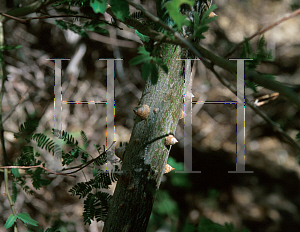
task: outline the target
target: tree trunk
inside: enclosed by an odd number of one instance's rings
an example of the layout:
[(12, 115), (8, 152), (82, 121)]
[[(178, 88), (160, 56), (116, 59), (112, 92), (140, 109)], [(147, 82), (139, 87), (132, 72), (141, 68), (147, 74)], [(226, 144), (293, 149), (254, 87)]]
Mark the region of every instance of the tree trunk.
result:
[(122, 169), (123, 173), (120, 176), (110, 205), (107, 219), (103, 231), (108, 232), (113, 232), (146, 231), (153, 204), (155, 199), (155, 194), (159, 187), (168, 157), (170, 148), (166, 147), (164, 143), (164, 135), (175, 134), (176, 127), (178, 123), (183, 104), (184, 78), (182, 74), (182, 61), (178, 60), (181, 56), (181, 47), (167, 44), (161, 47), (160, 54), (170, 70), (167, 75), (160, 68), (158, 83), (153, 85), (149, 79), (146, 83), (139, 105), (147, 105), (151, 108), (149, 115), (145, 120), (137, 116), (130, 140), (125, 152)]

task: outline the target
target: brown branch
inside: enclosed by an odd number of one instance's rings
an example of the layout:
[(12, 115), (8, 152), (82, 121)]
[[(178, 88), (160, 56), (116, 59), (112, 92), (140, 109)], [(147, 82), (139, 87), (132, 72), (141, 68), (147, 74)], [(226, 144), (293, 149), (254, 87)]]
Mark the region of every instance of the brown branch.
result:
[[(142, 6), (135, 3), (129, 0), (126, 0), (128, 4), (134, 7), (144, 13), (145, 15), (146, 16), (154, 22), (159, 24), (161, 26), (166, 30), (172, 33), (178, 41), (179, 41), (185, 46), (183, 47), (188, 47), (196, 56), (200, 58), (203, 63), (206, 63), (206, 65), (210, 65), (210, 64), (206, 59), (194, 46), (189, 40), (187, 40), (178, 33), (180, 32), (175, 31), (172, 27), (166, 24), (159, 18), (155, 16), (143, 8)], [(165, 35), (163, 35), (162, 39), (165, 37)], [(163, 41), (161, 39), (161, 41), (162, 43)]]
[(60, 173), (52, 171), (42, 166), (42, 164), (39, 165), (31, 166), (1, 166), (0, 169), (12, 169), (16, 168), (21, 169), (25, 169), (40, 168), (44, 169), (44, 170), (53, 174), (59, 175), (63, 175), (73, 177), (77, 177), (75, 176), (64, 173)]
[(3, 118), (3, 123), (9, 118), (16, 109), (20, 103), (21, 104), (25, 99), (25, 96), (28, 92), (28, 88), (25, 93), (18, 103), (17, 103), (11, 111), (5, 118), (4, 120)]
[[(3, 105), (3, 101), (5, 89), (5, 81), (7, 80), (7, 76), (6, 72), (4, 59), (2, 50), (0, 50), (0, 78), (1, 82), (0, 95), (0, 139), (2, 152), (4, 159), (5, 165), (7, 165), (9, 164), (7, 154), (5, 145), (4, 132), (4, 128), (2, 119), (3, 115), (2, 109)], [(0, 48), (4, 46), (4, 32), (3, 28), (4, 26), (2, 22), (0, 20)]]
[(114, 141), (109, 148), (102, 153), (100, 155), (93, 159), (89, 161), (85, 164), (82, 164), (78, 166), (72, 167), (65, 169), (61, 170), (63, 171), (73, 169), (79, 168), (78, 169), (67, 174), (72, 174), (77, 172), (81, 170), (87, 166), (92, 163), (101, 156), (106, 155), (107, 151), (117, 142), (115, 141)]
[(0, 15), (1, 15), (14, 20), (24, 24), (27, 22), (25, 19), (21, 19), (17, 17), (12, 16), (4, 13), (0, 13)]
[(101, 156), (106, 154), (108, 150), (112, 148), (112, 146), (117, 142), (115, 141), (114, 141), (107, 150), (106, 150), (98, 156), (95, 158), (87, 162), (86, 164), (77, 166), (75, 167), (73, 167), (66, 169), (61, 170), (63, 171), (78, 168), (78, 169), (72, 172), (68, 173), (61, 173), (52, 171), (48, 169), (43, 166), (41, 165), (43, 164), (32, 166), (0, 166), (0, 169), (11, 169), (16, 168), (23, 169), (40, 168), (44, 169), (44, 170), (49, 172), (53, 174), (59, 175), (63, 175), (68, 176), (75, 177), (77, 176), (69, 175), (75, 173), (81, 170), (87, 166), (92, 163)]
[[(236, 63), (228, 60), (219, 56), (204, 48), (199, 45), (195, 44), (192, 45), (189, 41), (184, 38), (180, 36), (180, 34), (169, 27), (158, 18), (147, 11), (142, 7), (136, 4), (129, 0), (126, 0), (129, 4), (140, 10), (148, 17), (153, 21), (158, 23), (162, 26), (167, 30), (173, 33), (177, 40), (173, 40), (163, 34), (159, 32), (153, 32), (153, 30), (149, 32), (146, 31), (145, 28), (149, 28), (141, 24), (141, 30), (128, 22), (128, 25), (132, 26), (139, 30), (143, 34), (148, 36), (156, 41), (168, 43), (181, 46), (187, 48), (197, 56), (198, 56), (207, 68), (211, 70), (215, 64), (216, 65), (228, 71), (234, 75), (236, 75), (237, 67)], [(286, 97), (300, 108), (300, 97), (289, 88), (281, 84), (280, 82), (272, 80), (259, 73), (256, 71), (250, 71), (245, 74), (245, 78), (257, 84), (266, 88), (280, 93), (281, 95)], [(106, 9), (109, 14), (113, 15), (113, 14), (110, 8)], [(292, 16), (294, 16), (299, 13), (295, 11)], [(127, 23), (126, 19), (123, 23)], [(205, 56), (205, 59), (200, 58)]]
[(109, 46), (114, 46), (130, 48), (135, 48), (137, 47), (137, 43), (136, 41), (134, 42), (126, 40), (122, 40), (108, 37), (94, 32), (88, 32), (88, 35), (90, 39), (101, 42), (101, 43), (105, 43), (111, 45)]
[[(19, 8), (15, 8), (5, 13), (8, 15), (14, 16), (17, 17), (23, 16), (36, 12), (53, 3), (58, 0), (37, 0), (30, 4)], [(0, 21), (3, 23), (7, 21), (9, 19), (6, 17), (0, 17)]]
[[(280, 126), (280, 125), (272, 120), (264, 113), (260, 110), (249, 100), (245, 97), (245, 101), (248, 106), (259, 115), (268, 123), (272, 126), (274, 131), (277, 132), (278, 132), (284, 137), (295, 147), (300, 151), (300, 145), (295, 142)], [(233, 86), (224, 78), (213, 68), (211, 69), (210, 69), (215, 75), (220, 82), (225, 86), (233, 93), (236, 95), (237, 95), (237, 89)]]
[(121, 30), (123, 30), (123, 28), (121, 28), (114, 24), (109, 23), (104, 20), (99, 19), (86, 16), (78, 15), (53, 15), (41, 16), (28, 18), (24, 19), (20, 19), (20, 18), (9, 15), (4, 13), (0, 13), (0, 15), (2, 15), (6, 17), (17, 21), (21, 23), (26, 24), (28, 22), (32, 20), (39, 19), (57, 18), (66, 18), (71, 17), (84, 18), (88, 19), (95, 20), (102, 22), (106, 24), (117, 28)]
[(300, 9), (298, 9), (293, 12), (286, 16), (285, 16), (279, 20), (268, 26), (263, 29), (262, 29), (255, 33), (251, 36), (247, 38), (243, 41), (233, 47), (225, 56), (225, 58), (229, 57), (231, 55), (244, 43), (246, 39), (249, 40), (250, 40), (257, 36), (258, 35), (260, 35), (269, 30), (273, 28), (281, 23), (298, 15), (299, 13), (300, 15)]

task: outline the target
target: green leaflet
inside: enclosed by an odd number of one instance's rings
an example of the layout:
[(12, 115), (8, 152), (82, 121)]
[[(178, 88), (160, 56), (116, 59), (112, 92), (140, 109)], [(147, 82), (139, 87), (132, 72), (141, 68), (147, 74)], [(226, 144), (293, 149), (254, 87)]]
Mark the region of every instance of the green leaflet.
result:
[(199, 23), (199, 16), (195, 11), (194, 16), (195, 20), (194, 25), (194, 37), (201, 39), (203, 39), (205, 38), (202, 34), (207, 31), (208, 31), (209, 27), (208, 24), (213, 21), (217, 19), (217, 16), (213, 17), (209, 17), (209, 14), (218, 7), (214, 4), (206, 11), (205, 12), (202, 17)]
[(12, 181), (12, 200), (15, 204), (17, 197), (17, 193), (18, 193), (16, 184), (18, 184), (14, 181)]
[(148, 80), (146, 79), (149, 77), (151, 70), (150, 70), (151, 68), (151, 64), (149, 63), (144, 63), (142, 66), (142, 77), (144, 80)]
[(17, 216), (14, 216), (12, 213), (7, 220), (4, 226), (5, 229), (7, 229), (11, 227), (13, 225), (17, 218)]
[(32, 183), (34, 188), (36, 189), (40, 189), (40, 187), (45, 186), (50, 184), (51, 182), (50, 180), (44, 179), (41, 178), (41, 174), (45, 173), (44, 172), (44, 170), (40, 168), (35, 168), (37, 169), (33, 172), (32, 177)]
[(128, 18), (129, 14), (129, 6), (125, 0), (110, 0), (110, 4), (113, 12), (117, 18), (118, 19), (122, 21), (124, 21), (127, 16)]
[[(94, 164), (93, 174), (93, 178), (85, 182), (78, 183), (70, 189), (71, 195), (76, 195), (80, 198), (85, 198), (83, 215), (85, 223), (91, 223), (91, 220), (105, 220), (108, 210), (108, 202), (112, 197), (109, 193), (100, 192), (102, 188), (108, 189), (111, 184), (118, 180), (120, 171), (117, 164), (111, 171), (104, 171), (96, 167), (108, 163), (107, 154), (112, 151), (105, 152), (105, 147), (102, 153), (100, 145), (94, 145), (99, 155), (98, 157), (88, 161)], [(85, 133), (81, 130), (80, 135), (83, 142), (83, 148), (79, 147), (79, 142), (70, 134), (64, 131), (56, 130), (53, 129), (54, 136), (74, 148), (70, 152), (65, 152), (59, 147), (55, 147), (55, 142), (43, 133), (33, 133), (38, 126), (38, 123), (31, 119), (22, 124), (19, 128), (18, 138), (26, 138), (37, 142), (38, 147), (54, 153), (60, 152), (62, 155), (62, 165), (69, 164), (81, 155), (81, 162), (86, 164), (90, 155), (85, 149), (88, 147), (88, 139)], [(33, 187), (37, 189), (41, 188), (43, 186), (50, 184), (51, 180), (43, 179), (42, 176), (45, 172), (42, 168), (24, 170), (26, 175), (18, 175), (18, 169), (13, 169), (14, 175), (14, 180), (12, 183), (12, 189), (13, 193), (12, 198), (15, 203), (17, 194), (16, 184), (20, 185), (27, 194), (33, 194), (33, 192), (26, 184), (26, 178), (31, 178)], [(16, 163), (16, 165), (25, 166), (33, 166), (41, 164), (42, 162), (36, 159), (39, 155), (32, 146), (24, 146), (21, 154)], [(22, 213), (15, 216), (11, 215), (5, 223), (5, 228), (11, 227), (18, 218), (26, 224), (37, 226), (37, 222), (30, 218), (29, 214), (25, 213)], [(139, 52), (143, 55), (147, 55), (149, 53), (142, 47)], [(76, 167), (79, 168), (83, 166), (81, 165)], [(46, 231), (50, 231), (48, 228)]]
[(95, 13), (99, 13), (104, 14), (104, 13), (106, 10), (107, 4), (107, 0), (91, 0), (90, 3), (90, 5), (93, 9)]
[(175, 0), (165, 3), (165, 6), (168, 11), (168, 12), (170, 16), (178, 26), (180, 28), (183, 26), (181, 25), (188, 23), (187, 19), (186, 21), (186, 16), (181, 14), (179, 11), (181, 5), (183, 4), (187, 4), (191, 7), (194, 5), (195, 1), (193, 0)]
[(131, 65), (135, 65), (139, 64), (144, 63), (142, 66), (142, 79), (147, 80), (150, 74), (152, 84), (156, 84), (158, 80), (159, 77), (158, 72), (158, 68), (160, 67), (165, 71), (163, 72), (168, 73), (168, 68), (163, 62), (161, 58), (151, 56), (150, 52), (149, 52), (144, 48), (146, 47), (138, 47), (138, 53), (142, 55), (140, 55), (132, 59), (129, 63)]
[(159, 76), (158, 75), (158, 69), (154, 63), (152, 63), (150, 68), (151, 76), (151, 80), (152, 84), (156, 84), (158, 80)]
[(20, 177), (19, 169), (17, 168), (13, 168), (12, 171), (13, 175), (16, 177)]
[(150, 38), (148, 36), (144, 35), (138, 31), (136, 30), (135, 32), (140, 39), (144, 42), (149, 42)]
[(88, 36), (84, 29), (83, 29), (79, 26), (75, 24), (71, 23), (67, 23), (61, 20), (55, 20), (55, 24), (61, 28), (62, 29), (66, 30), (68, 29), (72, 31), (77, 34), (81, 35), (83, 37), (88, 37)]
[(5, 46), (1, 46), (0, 49), (0, 51), (7, 50), (9, 50), (18, 49), (22, 47), (21, 45), (13, 46), (3, 45)]
[(131, 60), (130, 60), (129, 64), (131, 65), (135, 65), (145, 62), (152, 60), (152, 57), (150, 55), (144, 54), (142, 55), (140, 55), (136, 57)]
[(207, 24), (215, 20), (216, 18), (217, 20), (217, 16), (213, 17), (209, 17), (209, 14), (215, 10), (216, 8), (217, 10), (217, 7), (215, 3), (214, 5), (213, 5), (206, 11), (205, 12), (202, 17), (201, 20), (201, 24)]
[(29, 224), (33, 226), (37, 226), (38, 224), (38, 222), (31, 218), (29, 214), (27, 213), (21, 213), (17, 215), (18, 219), (22, 220), (25, 224)]
[(108, 29), (107, 31), (104, 27), (103, 29), (102, 26), (106, 26), (108, 24), (105, 24), (105, 23), (94, 20), (84, 23), (83, 28), (84, 30), (88, 31), (92, 31), (96, 32), (100, 34), (108, 34)]
[(205, 38), (202, 34), (208, 30), (209, 28), (209, 27), (205, 25), (201, 25), (203, 26), (198, 27), (196, 31), (195, 32), (195, 37), (200, 38), (198, 39), (203, 39)]
[[(241, 59), (242, 58), (249, 58), (253, 60), (246, 60), (245, 63), (245, 70), (253, 70), (264, 61), (272, 61), (273, 59), (271, 52), (271, 50), (267, 50), (266, 47), (266, 42), (264, 36), (263, 36), (258, 40), (257, 44), (257, 48), (256, 51), (253, 50), (248, 39), (246, 38), (243, 44), (242, 50), (240, 54)], [(256, 88), (258, 85), (246, 79), (245, 83), (247, 87), (252, 89), (255, 92), (257, 92)], [(270, 79), (275, 79), (275, 76), (270, 74), (264, 74), (264, 76)]]

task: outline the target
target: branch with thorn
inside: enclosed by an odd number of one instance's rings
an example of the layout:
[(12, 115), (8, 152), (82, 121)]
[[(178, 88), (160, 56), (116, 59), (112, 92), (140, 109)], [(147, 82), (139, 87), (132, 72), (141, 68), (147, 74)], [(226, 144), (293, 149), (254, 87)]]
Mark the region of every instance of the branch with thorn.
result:
[(92, 163), (97, 159), (102, 156), (107, 154), (108, 150), (110, 150), (116, 142), (115, 140), (107, 150), (105, 150), (105, 146), (103, 144), (104, 150), (104, 152), (100, 154), (100, 155), (93, 159), (89, 161), (85, 164), (82, 164), (78, 166), (72, 167), (65, 169), (61, 170), (64, 171), (74, 169), (78, 169), (67, 174), (72, 174), (77, 172), (81, 170), (86, 167)]

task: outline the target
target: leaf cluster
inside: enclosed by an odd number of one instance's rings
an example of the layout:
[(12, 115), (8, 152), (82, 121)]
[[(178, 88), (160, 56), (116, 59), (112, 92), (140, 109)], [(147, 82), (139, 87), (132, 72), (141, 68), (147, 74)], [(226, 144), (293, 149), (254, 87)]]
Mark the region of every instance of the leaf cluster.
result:
[[(32, 141), (36, 142), (37, 147), (45, 150), (57, 156), (61, 155), (62, 161), (62, 165), (68, 165), (70, 164), (80, 157), (82, 164), (78, 166), (79, 170), (92, 163), (94, 167), (92, 170), (93, 178), (86, 182), (82, 182), (78, 183), (69, 190), (72, 196), (76, 195), (80, 198), (86, 198), (84, 202), (84, 210), (83, 214), (85, 223), (91, 223), (91, 220), (105, 220), (108, 210), (108, 202), (111, 197), (109, 194), (100, 191), (100, 189), (108, 189), (111, 184), (119, 179), (119, 169), (118, 165), (115, 165), (115, 169), (110, 172), (101, 170), (98, 167), (107, 163), (108, 161), (108, 156), (113, 152), (109, 151), (101, 151), (100, 145), (94, 145), (99, 155), (95, 158), (88, 161), (88, 158), (93, 156), (86, 151), (88, 144), (88, 138), (83, 130), (80, 134), (83, 145), (79, 147), (79, 142), (70, 134), (67, 132), (53, 129), (52, 131), (53, 135), (62, 141), (62, 142), (71, 147), (71, 151), (65, 151), (53, 140), (43, 133), (34, 133), (38, 126), (38, 122), (34, 120), (29, 119), (19, 126), (19, 132), (14, 134), (17, 139), (24, 139), (28, 143)], [(14, 180), (12, 183), (12, 198), (15, 203), (17, 196), (17, 184), (21, 186), (24, 191), (29, 194), (33, 194), (33, 192), (26, 184), (26, 178), (30, 177), (34, 188), (39, 189), (43, 186), (49, 185), (51, 181), (41, 177), (46, 172), (41, 168), (37, 168), (33, 171), (32, 169), (26, 169), (24, 174), (19, 174), (19, 169), (12, 169)], [(21, 153), (14, 165), (21, 166), (30, 166), (45, 165), (42, 161), (37, 159), (40, 155), (32, 145), (27, 145), (22, 148)], [(10, 218), (9, 225), (15, 221), (19, 217), (15, 217)]]
[[(183, 0), (173, 0), (163, 4), (161, 0), (157, 7), (161, 6), (163, 8), (158, 10), (158, 14), (160, 18), (161, 18), (176, 30), (182, 33), (183, 26), (187, 26), (188, 28), (192, 28), (193, 33), (190, 39), (192, 40), (197, 39), (197, 40), (205, 38), (203, 35), (209, 28), (208, 24), (218, 17), (209, 17), (210, 13), (215, 9), (216, 9), (216, 5), (214, 5), (207, 10), (200, 19), (198, 12), (194, 12), (194, 18), (193, 22), (187, 20), (187, 16), (180, 13), (180, 8), (184, 3), (192, 7), (195, 1)], [(152, 84), (156, 84), (158, 80), (158, 68), (161, 67), (168, 74), (168, 68), (159, 57), (152, 57), (150, 52), (146, 49), (141, 46), (138, 50), (139, 55), (131, 60), (129, 63), (132, 65), (136, 65), (141, 63), (145, 63), (142, 66), (142, 78), (146, 81), (150, 75)], [(149, 42), (149, 37), (144, 35), (136, 30), (136, 33), (140, 38), (143, 42)], [(132, 18), (137, 19), (145, 16), (141, 13), (138, 12), (131, 15)], [(169, 35), (168, 33), (164, 32), (166, 36), (172, 37), (174, 35)]]
[[(158, 26), (157, 25), (155, 22), (154, 22), (150, 20), (145, 16), (143, 12), (139, 11), (131, 14), (127, 19), (129, 22), (130, 20), (131, 26), (127, 25), (129, 28), (133, 28), (137, 27), (137, 23), (140, 22), (146, 26), (152, 29)], [(150, 37), (145, 35), (141, 33), (137, 30), (135, 30), (136, 35), (140, 38), (143, 43), (149, 43), (150, 39)]]
[(27, 225), (28, 223), (28, 225), (37, 226), (38, 224), (38, 222), (33, 219), (32, 219), (28, 213), (18, 213), (20, 214), (14, 215), (11, 214), (5, 224), (4, 227), (6, 229), (10, 228), (15, 222), (18, 218), (20, 220)]
[(178, 27), (178, 28), (182, 28), (182, 25), (189, 25), (190, 23), (186, 18), (186, 16), (181, 14), (180, 11), (180, 6), (184, 4), (186, 4), (190, 6), (191, 7), (194, 5), (195, 1), (196, 0), (173, 0), (169, 2), (167, 2), (164, 4), (166, 9), (167, 9), (169, 15)]
[(77, 34), (78, 34), (83, 37), (88, 37), (86, 30), (93, 30), (98, 32), (98, 30), (100, 34), (101, 32), (99, 31), (102, 31), (102, 33), (106, 30), (104, 29), (103, 29), (97, 25), (97, 26), (91, 22), (82, 27), (77, 25), (73, 23), (68, 22), (61, 20), (55, 20), (55, 24), (62, 29), (67, 30), (69, 29), (70, 30)]
[[(99, 20), (99, 13), (103, 14), (107, 7), (107, 0), (62, 0), (53, 5), (52, 5), (57, 12), (67, 15), (73, 15), (73, 21), (74, 22), (70, 22), (63, 20), (55, 20), (55, 24), (62, 29), (66, 30), (70, 30), (77, 34), (81, 35), (83, 37), (88, 37), (87, 31), (93, 31), (100, 34), (108, 34), (108, 30), (103, 27), (110, 23), (104, 20)], [(124, 20), (125, 17), (129, 15), (129, 8), (127, 3), (128, 12), (126, 14), (126, 5), (124, 9), (124, 0), (117, 4), (115, 0), (111, 1), (113, 11), (116, 15)], [(79, 21), (80, 18), (75, 16), (74, 15), (82, 15), (79, 13), (83, 13), (83, 15), (90, 19), (85, 19), (85, 23), (74, 23), (75, 21)]]
[(108, 204), (109, 200), (113, 197), (109, 194), (101, 191), (98, 189), (108, 189), (110, 185), (114, 182), (118, 180), (118, 174), (120, 171), (116, 165), (114, 170), (110, 172), (106, 170), (106, 171), (101, 170), (95, 167), (94, 166), (93, 173), (94, 178), (86, 182), (82, 182), (78, 183), (73, 187), (69, 191), (73, 197), (74, 196), (78, 195), (79, 199), (86, 198), (84, 202), (84, 213), (83, 211), (84, 223), (91, 224), (91, 220), (94, 220), (94, 218), (98, 221), (102, 220), (103, 221), (106, 219), (109, 205)]
[(218, 7), (216, 5), (212, 5), (202, 16), (200, 20), (199, 15), (197, 12), (194, 12), (194, 18), (193, 29), (194, 33), (192, 38), (190, 39), (196, 38), (201, 39), (205, 39), (205, 37), (203, 35), (204, 32), (208, 31), (209, 27), (208, 24), (213, 21), (217, 19), (217, 16), (212, 17), (208, 16)]
[[(259, 65), (266, 61), (273, 61), (273, 57), (271, 51), (266, 49), (267, 44), (265, 39), (263, 35), (258, 41), (256, 50), (253, 50), (248, 39), (245, 39), (240, 56), (242, 58), (247, 59), (245, 58), (252, 59), (249, 61), (245, 60), (245, 69), (248, 70), (255, 70), (257, 67)], [(246, 79), (245, 83), (248, 88), (251, 88), (256, 94), (257, 90), (256, 89), (257, 85), (252, 82)], [(271, 79), (275, 79), (275, 76), (273, 75), (268, 74), (264, 74), (264, 76)]]
[(149, 51), (147, 51), (145, 47), (138, 47), (138, 52), (140, 55), (130, 60), (129, 64), (132, 65), (136, 65), (141, 63), (145, 63), (142, 66), (142, 78), (146, 81), (150, 75), (151, 79), (152, 84), (156, 84), (158, 80), (158, 67), (162, 68), (165, 73), (168, 73), (168, 67), (164, 64), (162, 59), (158, 57), (153, 57)]
[(193, 16), (192, 20), (188, 17), (180, 12), (180, 8), (184, 5), (188, 5), (190, 7), (194, 6), (195, 1), (185, 0), (173, 0), (167, 2), (163, 4), (162, 10), (158, 11), (160, 12), (159, 18), (160, 16), (167, 24), (171, 26), (177, 31), (183, 33), (183, 28), (188, 27), (192, 32), (190, 39), (192, 40), (196, 38), (199, 39), (204, 39), (203, 33), (209, 30), (208, 24), (213, 21), (217, 19), (217, 16), (213, 17), (208, 16), (218, 7), (216, 5), (212, 5), (208, 10), (203, 13), (203, 15), (198, 15), (202, 12), (192, 12)]
[(260, 64), (264, 61), (272, 61), (273, 59), (272, 55), (271, 50), (267, 50), (266, 47), (267, 44), (265, 39), (263, 35), (258, 41), (257, 44), (257, 48), (255, 52), (251, 47), (250, 43), (248, 39), (245, 39), (245, 41), (243, 44), (242, 50), (240, 56), (242, 58), (249, 58), (253, 60), (251, 62), (247, 62), (247, 68), (250, 69), (254, 69)]
[[(204, 38), (203, 33), (209, 29), (208, 24), (218, 17), (209, 18), (209, 14), (217, 7), (215, 5), (205, 12), (201, 18), (199, 18), (198, 12), (194, 12), (194, 18), (193, 22), (187, 19), (187, 15), (180, 14), (180, 8), (184, 3), (192, 7), (196, 1), (184, 0), (173, 0), (171, 1), (158, 1), (158, 9), (160, 5), (162, 9), (158, 11), (158, 16), (164, 20), (177, 31), (182, 33), (182, 27), (185, 26), (192, 28), (193, 32), (191, 40), (195, 38), (200, 39)], [(163, 69), (167, 74), (168, 68), (159, 57), (153, 57), (147, 49), (143, 48), (139, 48), (138, 53), (141, 54), (134, 58), (130, 62), (131, 65), (135, 65), (143, 63), (142, 68), (142, 78), (146, 80), (150, 76), (152, 84), (156, 84), (158, 80), (159, 67)], [(104, 14), (108, 5), (107, 0), (63, 0), (54, 6), (58, 12), (77, 14), (79, 13), (70, 8), (75, 6), (90, 7), (94, 10), (88, 15), (95, 18), (99, 18), (98, 14)], [(72, 22), (68, 22), (61, 20), (56, 20), (55, 23), (61, 28), (65, 30), (68, 29), (84, 37), (88, 37), (87, 31), (94, 31), (103, 34), (108, 34), (108, 31), (102, 27), (109, 22), (99, 22), (95, 20), (86, 21), (83, 25), (78, 25)], [(129, 15), (129, 7), (126, 0), (110, 0), (109, 2), (112, 11), (116, 18), (122, 21), (126, 19), (145, 19), (145, 14), (138, 12)], [(138, 31), (135, 32), (141, 40), (146, 43), (150, 43), (150, 39), (148, 36), (144, 35)], [(145, 22), (145, 26), (150, 25), (151, 28), (151, 23), (159, 30), (158, 26), (153, 22), (146, 18)], [(166, 36), (172, 37), (173, 36), (164, 31)]]

